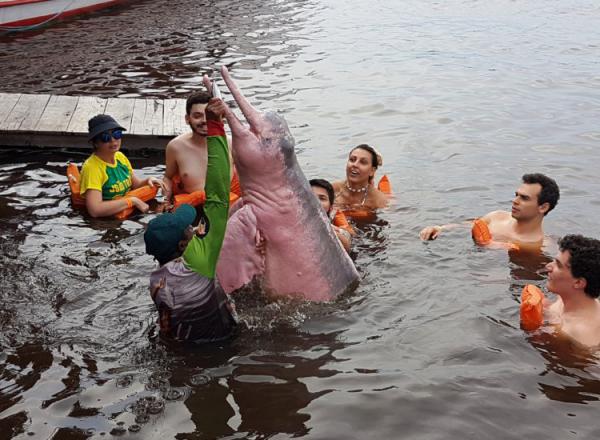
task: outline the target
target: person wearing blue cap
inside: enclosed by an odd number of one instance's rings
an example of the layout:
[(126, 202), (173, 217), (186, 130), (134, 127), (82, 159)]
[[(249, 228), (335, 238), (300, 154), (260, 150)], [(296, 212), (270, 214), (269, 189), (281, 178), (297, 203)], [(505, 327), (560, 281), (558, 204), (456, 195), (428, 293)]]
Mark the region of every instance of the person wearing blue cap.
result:
[(134, 206), (142, 212), (148, 212), (148, 204), (136, 197), (123, 197), (128, 191), (147, 185), (163, 187), (162, 180), (152, 177), (141, 179), (136, 176), (128, 159), (120, 150), (124, 128), (109, 115), (101, 114), (93, 117), (88, 121), (88, 138), (93, 147), (93, 153), (84, 163), (81, 171), (80, 194), (85, 198), (87, 211), (93, 217), (106, 217), (117, 213), (125, 209)]
[(206, 202), (200, 212), (200, 225), (194, 230), (193, 225), (197, 212), (191, 205), (182, 205), (174, 212), (161, 214), (150, 221), (144, 235), (146, 252), (155, 257), (160, 266), (152, 272), (150, 279), (151, 296), (158, 310), (161, 334), (177, 341), (200, 343), (219, 341), (231, 336), (236, 326), (233, 305), (218, 283), (215, 275), (217, 262), (224, 238), (229, 208), (230, 174), (229, 152), (222, 119), (228, 109), (222, 100), (213, 98), (206, 107), (208, 162), (205, 188)]

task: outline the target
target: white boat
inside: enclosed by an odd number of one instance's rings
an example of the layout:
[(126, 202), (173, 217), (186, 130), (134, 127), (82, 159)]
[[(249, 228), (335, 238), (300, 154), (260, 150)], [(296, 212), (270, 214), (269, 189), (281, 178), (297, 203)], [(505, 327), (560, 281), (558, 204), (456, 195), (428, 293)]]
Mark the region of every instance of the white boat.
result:
[(93, 11), (124, 3), (129, 0), (0, 0), (0, 31), (23, 30), (45, 25), (56, 20), (75, 15), (84, 14)]

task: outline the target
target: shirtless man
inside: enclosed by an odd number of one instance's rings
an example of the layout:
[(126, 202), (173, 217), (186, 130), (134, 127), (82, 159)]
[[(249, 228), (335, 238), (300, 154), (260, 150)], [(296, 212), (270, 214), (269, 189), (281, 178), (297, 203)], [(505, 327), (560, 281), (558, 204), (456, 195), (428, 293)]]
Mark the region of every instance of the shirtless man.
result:
[[(554, 180), (542, 174), (536, 173), (522, 175), (522, 185), (516, 190), (511, 212), (503, 211), (494, 211), (487, 214), (482, 218), (486, 223), (494, 240), (510, 242), (526, 248), (540, 248), (545, 240), (542, 225), (544, 217), (556, 206), (560, 196), (558, 186)], [(425, 240), (435, 240), (443, 230), (450, 229), (458, 225), (444, 225), (442, 226), (430, 226), (420, 230), (420, 239)]]
[(559, 240), (559, 251), (554, 260), (546, 266), (548, 271), (547, 290), (558, 295), (558, 299), (552, 304), (546, 305), (545, 312), (551, 323), (558, 323), (562, 333), (584, 346), (595, 347), (600, 345), (600, 303), (598, 299), (600, 292), (600, 241), (578, 235), (568, 235)]
[(191, 129), (190, 133), (182, 134), (171, 140), (167, 145), (165, 153), (165, 158), (166, 167), (163, 179), (165, 190), (164, 196), (167, 201), (171, 200), (174, 192), (173, 187), (173, 179), (175, 175), (179, 175), (181, 179), (181, 187), (179, 192), (191, 193), (195, 191), (204, 190), (206, 175), (206, 169), (208, 161), (207, 144), (207, 127), (205, 109), (211, 97), (210, 93), (201, 91), (193, 93), (186, 101), (186, 111), (185, 120)]

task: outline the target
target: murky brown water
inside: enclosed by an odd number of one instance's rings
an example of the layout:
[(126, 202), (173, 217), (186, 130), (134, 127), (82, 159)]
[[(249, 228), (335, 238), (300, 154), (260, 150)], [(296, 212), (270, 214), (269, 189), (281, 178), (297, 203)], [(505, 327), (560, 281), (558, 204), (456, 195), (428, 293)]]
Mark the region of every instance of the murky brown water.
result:
[[(367, 141), (379, 147), (398, 199), (374, 224), (361, 225), (353, 256), (364, 280), (354, 294), (327, 305), (267, 303), (251, 292), (237, 299), (244, 325), (236, 340), (220, 346), (184, 350), (155, 340), (155, 311), (147, 291), (147, 277), (154, 264), (144, 253), (141, 233), (149, 217), (136, 217), (122, 223), (85, 219), (70, 209), (63, 170), (67, 159), (82, 161), (86, 153), (0, 150), (0, 438), (78, 439), (119, 437), (147, 439), (282, 438), (557, 439), (598, 437), (597, 417), (600, 395), (598, 355), (579, 351), (546, 332), (526, 334), (518, 326), (518, 297), (522, 284), (544, 282), (540, 271), (548, 257), (513, 255), (474, 247), (466, 230), (451, 231), (436, 242), (423, 244), (416, 237), (422, 225), (460, 220), (507, 207), (523, 172), (540, 171), (557, 178), (563, 197), (546, 221), (546, 232), (554, 237), (573, 232), (600, 237), (600, 181), (598, 177), (600, 130), (600, 8), (594, 1), (402, 1), (182, 1), (148, 0), (27, 34), (0, 36), (0, 91), (112, 96), (183, 96), (198, 85), (201, 74), (224, 62), (255, 104), (284, 112), (297, 141), (298, 158), (308, 177), (340, 178), (349, 146)], [(161, 175), (161, 154), (131, 155), (132, 164), (144, 174)]]

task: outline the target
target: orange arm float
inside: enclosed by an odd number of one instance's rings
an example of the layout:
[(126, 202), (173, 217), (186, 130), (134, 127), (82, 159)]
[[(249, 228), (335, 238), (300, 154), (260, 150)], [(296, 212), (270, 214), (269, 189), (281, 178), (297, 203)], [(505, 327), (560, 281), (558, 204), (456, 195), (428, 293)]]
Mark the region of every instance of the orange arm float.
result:
[(334, 226), (336, 226), (348, 232), (352, 235), (356, 235), (353, 227), (348, 223), (346, 215), (341, 211), (339, 209), (336, 213), (332, 222)]
[(173, 211), (183, 204), (188, 204), (195, 207), (201, 204), (204, 204), (206, 200), (205, 192), (202, 190), (200, 191), (195, 191), (189, 194), (185, 193), (178, 194), (174, 196), (174, 200)]
[[(174, 197), (173, 198), (173, 211), (183, 204), (189, 204), (195, 207), (206, 202), (204, 191), (197, 191), (190, 193), (184, 193), (181, 177), (178, 175), (174, 175), (172, 179), (173, 184), (172, 189)], [(234, 173), (231, 181), (230, 204), (231, 204), (238, 200), (241, 196), (241, 188), (237, 172), (234, 168)]]
[(380, 180), (377, 187), (380, 191), (387, 195), (392, 195), (391, 184), (387, 176), (388, 175), (383, 175)]
[(71, 194), (71, 202), (73, 207), (80, 208), (85, 207), (85, 198), (80, 195), (80, 175), (78, 167), (75, 163), (70, 162), (67, 167), (67, 173), (68, 183), (70, 188)]
[[(157, 193), (158, 188), (150, 185), (145, 185), (141, 187), (134, 190), (129, 191), (123, 198), (132, 197), (136, 197), (141, 200), (145, 202), (154, 199)], [(119, 220), (123, 220), (130, 216), (134, 211), (135, 207), (131, 206), (121, 211), (114, 215), (115, 218)]]
[[(197, 191), (187, 194), (188, 193), (183, 193), (175, 195), (174, 198), (173, 211), (183, 204), (188, 204), (195, 207), (204, 204), (206, 200), (205, 192), (201, 190), (202, 191)], [(230, 204), (232, 204), (240, 198), (236, 193), (230, 192)]]
[(488, 245), (492, 242), (492, 237), (487, 224), (484, 220), (480, 219), (476, 219), (473, 223), (472, 230), (472, 237), (475, 242), (479, 245), (483, 246)]
[(543, 324), (543, 308), (544, 294), (537, 286), (529, 284), (523, 288), (521, 296), (520, 314), (521, 324), (522, 328), (529, 331), (535, 330)]
[(487, 224), (484, 220), (480, 219), (476, 219), (473, 223), (472, 230), (472, 237), (476, 244), (492, 248), (500, 249), (515, 250), (519, 250), (519, 246), (513, 243), (507, 242), (494, 241), (492, 237), (491, 233)]

